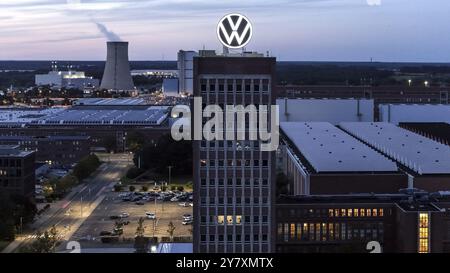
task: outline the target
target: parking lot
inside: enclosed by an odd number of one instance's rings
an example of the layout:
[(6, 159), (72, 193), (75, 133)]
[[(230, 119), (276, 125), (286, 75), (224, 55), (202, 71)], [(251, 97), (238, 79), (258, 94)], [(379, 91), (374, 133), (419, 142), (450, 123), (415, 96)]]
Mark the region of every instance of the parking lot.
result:
[[(110, 192), (102, 202), (93, 212), (90, 216), (76, 232), (71, 239), (81, 241), (100, 242), (100, 233), (104, 231), (113, 232), (116, 221), (120, 221), (129, 222), (129, 224), (123, 226), (123, 233), (121, 236), (121, 241), (126, 241), (135, 237), (136, 229), (138, 225), (138, 221), (140, 217), (145, 218), (144, 224), (146, 236), (166, 237), (170, 235), (167, 230), (170, 222), (174, 223), (175, 229), (172, 236), (179, 236), (188, 237), (192, 235), (191, 230), (191, 224), (183, 225), (183, 215), (188, 214), (192, 215), (192, 207), (189, 202), (188, 198), (184, 201), (173, 201), (153, 200), (157, 198), (139, 198), (135, 201), (132, 197), (130, 201), (123, 201), (123, 199), (128, 200), (124, 193)], [(155, 213), (157, 220), (147, 219), (146, 212)], [(120, 216), (127, 213), (129, 216), (119, 219), (111, 219), (111, 216)], [(185, 203), (183, 207), (180, 203)]]

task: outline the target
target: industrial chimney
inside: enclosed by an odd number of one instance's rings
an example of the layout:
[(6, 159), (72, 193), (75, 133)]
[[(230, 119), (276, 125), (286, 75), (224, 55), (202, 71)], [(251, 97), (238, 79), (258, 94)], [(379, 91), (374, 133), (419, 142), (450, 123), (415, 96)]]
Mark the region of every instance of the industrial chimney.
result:
[(129, 91), (134, 90), (134, 84), (131, 76), (128, 55), (128, 42), (119, 42), (115, 41), (113, 42), (107, 42), (107, 58), (106, 62), (103, 76), (100, 88), (105, 89), (116, 91)]

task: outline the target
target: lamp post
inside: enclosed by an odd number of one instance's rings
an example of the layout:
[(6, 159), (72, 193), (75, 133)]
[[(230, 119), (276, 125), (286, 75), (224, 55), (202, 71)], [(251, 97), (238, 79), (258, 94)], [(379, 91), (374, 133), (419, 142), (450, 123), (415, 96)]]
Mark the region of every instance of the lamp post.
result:
[(168, 182), (170, 186), (171, 182), (171, 170), (173, 166), (168, 166), (169, 174), (169, 182)]

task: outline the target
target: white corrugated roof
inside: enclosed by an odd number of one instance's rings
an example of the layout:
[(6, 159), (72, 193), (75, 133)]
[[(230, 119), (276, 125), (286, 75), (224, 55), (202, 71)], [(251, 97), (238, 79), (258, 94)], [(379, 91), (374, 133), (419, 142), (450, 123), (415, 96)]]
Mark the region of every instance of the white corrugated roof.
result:
[(373, 123), (367, 122), (345, 122), (340, 124), (342, 128), (372, 146), (412, 169), (420, 174), (446, 174), (450, 173), (450, 147), (402, 128), (390, 123), (380, 122)]
[(395, 163), (366, 145), (329, 123), (325, 122), (282, 122), (280, 125), (282, 130), (308, 161), (317, 172), (389, 172), (398, 170)]

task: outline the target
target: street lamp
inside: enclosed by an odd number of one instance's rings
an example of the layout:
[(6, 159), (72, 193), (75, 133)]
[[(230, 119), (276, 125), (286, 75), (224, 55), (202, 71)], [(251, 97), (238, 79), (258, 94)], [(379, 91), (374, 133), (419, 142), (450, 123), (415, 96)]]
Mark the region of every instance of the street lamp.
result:
[(169, 182), (168, 182), (170, 186), (171, 182), (171, 170), (173, 166), (168, 166), (169, 172)]
[(412, 80), (410, 78), (408, 81), (408, 85), (411, 86)]

